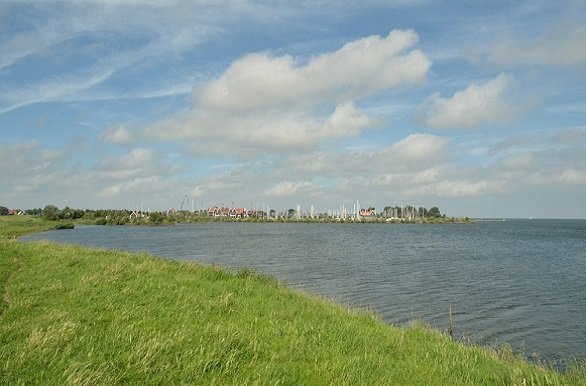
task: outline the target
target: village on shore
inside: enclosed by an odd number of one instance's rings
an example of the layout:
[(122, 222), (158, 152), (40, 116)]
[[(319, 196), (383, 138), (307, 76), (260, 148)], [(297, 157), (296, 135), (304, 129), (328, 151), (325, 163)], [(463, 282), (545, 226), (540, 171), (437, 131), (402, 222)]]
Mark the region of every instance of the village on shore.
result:
[(108, 225), (184, 223), (199, 222), (237, 221), (250, 222), (335, 222), (344, 223), (348, 222), (419, 223), (454, 223), (473, 222), (469, 217), (448, 217), (436, 207), (429, 208), (410, 206), (387, 206), (379, 212), (374, 207), (362, 208), (357, 200), (350, 209), (342, 204), (339, 208), (325, 211), (318, 211), (311, 205), (309, 209), (303, 211), (299, 204), (295, 209), (281, 210), (272, 209), (267, 205), (263, 205), (259, 208), (249, 209), (243, 207), (216, 205), (207, 208), (187, 210), (182, 205), (180, 209), (171, 208), (165, 211), (157, 211), (145, 210), (141, 207), (134, 210), (122, 209), (87, 209), (83, 210), (66, 207), (61, 209), (53, 205), (48, 205), (43, 208), (22, 210), (18, 209), (10, 209), (0, 206), (0, 215), (30, 215), (41, 216), (48, 220), (68, 220), (91, 224)]

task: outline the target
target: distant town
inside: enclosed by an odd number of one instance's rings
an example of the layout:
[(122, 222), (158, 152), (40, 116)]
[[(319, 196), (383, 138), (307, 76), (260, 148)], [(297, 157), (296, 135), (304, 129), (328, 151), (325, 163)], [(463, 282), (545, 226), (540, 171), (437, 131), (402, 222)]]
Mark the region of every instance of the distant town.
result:
[(343, 205), (338, 208), (325, 211), (317, 211), (312, 205), (304, 211), (300, 205), (286, 210), (275, 210), (264, 204), (260, 208), (248, 209), (244, 207), (230, 206), (215, 206), (199, 209), (183, 209), (183, 202), (180, 209), (172, 208), (165, 211), (158, 211), (144, 210), (143, 205), (135, 210), (121, 209), (74, 209), (67, 207), (60, 209), (53, 205), (48, 205), (43, 208), (31, 209), (10, 209), (0, 205), (0, 215), (12, 216), (29, 215), (42, 217), (47, 220), (66, 220), (103, 225), (144, 224), (159, 224), (185, 222), (242, 221), (257, 222), (269, 221), (278, 222), (296, 221), (301, 222), (377, 222), (400, 223), (455, 222), (472, 222), (469, 218), (460, 218), (448, 217), (437, 207), (426, 208), (409, 205), (403, 206), (386, 206), (378, 212), (375, 207), (369, 206), (363, 209), (357, 200), (350, 209)]

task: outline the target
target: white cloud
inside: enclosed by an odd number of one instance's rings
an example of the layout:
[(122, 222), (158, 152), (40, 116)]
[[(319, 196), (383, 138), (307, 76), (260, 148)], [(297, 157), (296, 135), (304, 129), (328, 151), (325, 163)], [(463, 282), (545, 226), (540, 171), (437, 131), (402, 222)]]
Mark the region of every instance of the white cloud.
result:
[(321, 176), (330, 178), (354, 176), (359, 175), (368, 177), (394, 174), (403, 176), (445, 163), (450, 157), (448, 152), (450, 139), (429, 134), (412, 134), (390, 145), (359, 150), (336, 152), (328, 152), (322, 151), (309, 153), (305, 155), (292, 157), (282, 165), (290, 173), (309, 174), (313, 176)]
[[(0, 70), (7, 69), (6, 73), (16, 72), (25, 82), (12, 86), (10, 81), (0, 91), (0, 115), (25, 106), (51, 101), (67, 101), (113, 99), (121, 97), (144, 98), (189, 93), (184, 84), (178, 87), (172, 79), (157, 79), (146, 87), (127, 90), (128, 84), (122, 86), (117, 82), (109, 82), (109, 89), (100, 89), (107, 81), (111, 80), (126, 70), (125, 78), (135, 69), (130, 67), (155, 66), (163, 59), (172, 61), (194, 48), (214, 28), (214, 21), (223, 17), (212, 4), (204, 4), (202, 8), (195, 4), (187, 5), (180, 2), (78, 2), (57, 1), (44, 3), (32, 2), (24, 13), (21, 8), (26, 5), (16, 2), (6, 5), (6, 12), (14, 18), (13, 23), (20, 23), (27, 28), (24, 32), (0, 25), (0, 35), (5, 36), (0, 43)], [(51, 75), (40, 75), (37, 79), (35, 71), (22, 75), (17, 71), (30, 64), (26, 60), (34, 62), (36, 66), (50, 68)], [(48, 66), (39, 65), (38, 61), (50, 61)], [(77, 65), (77, 61), (93, 65)], [(137, 86), (143, 82), (132, 82)], [(73, 56), (76, 60), (69, 60)]]
[(490, 59), (494, 64), (511, 66), (517, 65), (542, 66), (569, 68), (575, 67), (582, 68), (586, 65), (586, 51), (583, 46), (586, 39), (586, 24), (567, 21), (540, 33), (536, 33), (537, 37), (532, 39), (524, 39), (516, 37), (501, 40), (493, 47), (490, 53)]
[(163, 175), (169, 172), (176, 171), (176, 168), (172, 167), (163, 160), (156, 156), (153, 150), (145, 148), (136, 148), (121, 156), (109, 156), (102, 159), (94, 168), (101, 179), (110, 180), (130, 179), (142, 177), (149, 177), (155, 175)]
[(510, 121), (518, 114), (519, 109), (512, 105), (507, 94), (510, 90), (513, 82), (513, 76), (505, 74), (500, 74), (495, 78), (482, 85), (472, 84), (465, 89), (457, 92), (450, 98), (442, 98), (438, 92), (427, 98), (417, 109), (417, 117), (428, 127), (439, 129), (454, 128), (472, 128), (484, 124), (493, 123), (502, 124)]
[(332, 114), (324, 118), (312, 116), (310, 111), (296, 110), (273, 110), (246, 112), (235, 114), (213, 111), (198, 111), (146, 128), (147, 135), (159, 140), (180, 139), (200, 140), (191, 149), (207, 153), (222, 152), (233, 155), (256, 154), (260, 151), (277, 152), (311, 148), (323, 141), (348, 136), (357, 136), (364, 130), (378, 126), (383, 121), (379, 118), (367, 115), (350, 102), (336, 107)]
[(235, 166), (228, 172), (210, 174), (193, 183), (193, 196), (210, 205), (236, 201), (247, 206), (251, 203), (255, 205), (267, 204), (275, 208), (284, 208), (289, 207), (296, 202), (306, 206), (312, 203), (323, 208), (342, 203), (346, 200), (367, 196), (376, 197), (393, 197), (393, 201), (397, 199), (395, 195), (404, 193), (410, 188), (432, 184), (446, 177), (447, 163), (451, 160), (449, 139), (429, 134), (414, 134), (392, 144), (351, 150), (343, 148), (320, 149), (302, 154), (286, 153), (279, 157), (270, 157)]
[(32, 32), (22, 32), (13, 35), (4, 41), (0, 42), (0, 52), (4, 52), (0, 59), (0, 69), (10, 66), (22, 58), (27, 56), (44, 47), (44, 37), (40, 36), (36, 33)]
[(493, 163), (480, 173), (486, 178), (495, 181), (505, 181), (507, 192), (516, 191), (528, 186), (537, 191), (544, 188), (562, 187), (566, 190), (581, 186), (586, 186), (586, 153), (584, 149), (585, 139), (584, 130), (579, 128), (569, 129), (563, 128), (540, 132), (531, 132), (524, 136), (517, 136), (511, 141), (505, 141), (497, 146), (493, 152), (488, 153)]
[(196, 104), (192, 109), (146, 129), (147, 136), (162, 140), (185, 139), (207, 141), (210, 148), (224, 148), (229, 145), (232, 155), (259, 150), (270, 152), (297, 149), (309, 149), (324, 141), (344, 137), (360, 135), (364, 130), (380, 126), (385, 119), (370, 114), (359, 107), (357, 101), (382, 91), (401, 86), (412, 86), (424, 82), (431, 63), (420, 51), (412, 49), (419, 37), (412, 31), (393, 30), (387, 37), (371, 36), (348, 43), (338, 50), (311, 58), (306, 64), (300, 64), (291, 56), (272, 57), (265, 53), (250, 54), (234, 62), (219, 78), (208, 83), (194, 94)]
[(505, 157), (501, 162), (503, 169), (511, 171), (517, 171), (534, 170), (537, 165), (537, 161), (535, 155), (531, 153), (523, 153), (521, 154), (517, 154), (510, 156)]
[(573, 168), (567, 168), (559, 173), (559, 178), (563, 184), (578, 185), (586, 185), (586, 170), (580, 169), (582, 170), (577, 170)]
[[(49, 204), (54, 204), (60, 207), (67, 206), (81, 208), (102, 208), (133, 207), (137, 201), (143, 200), (162, 209), (175, 200), (180, 200), (178, 191), (186, 191), (182, 182), (177, 180), (178, 167), (170, 164), (154, 150), (145, 148), (137, 148), (119, 156), (102, 156), (89, 154), (87, 149), (70, 145), (63, 149), (51, 149), (36, 141), (17, 143), (0, 143), (0, 174), (11, 184), (0, 184), (0, 195), (3, 201), (2, 205), (25, 208), (40, 207)], [(81, 155), (86, 162), (74, 162)], [(98, 153), (105, 151), (101, 148)]]
[(106, 80), (112, 75), (113, 71), (107, 70), (102, 72), (97, 72), (93, 74), (66, 76), (42, 81), (37, 83), (22, 87), (16, 90), (10, 89), (0, 89), (0, 105), (0, 115), (25, 106), (43, 102), (55, 101), (92, 87)]
[(411, 163), (423, 161), (424, 162), (434, 162), (437, 158), (445, 155), (446, 146), (449, 141), (447, 138), (435, 136), (430, 134), (412, 134), (407, 137), (393, 144), (386, 152), (391, 160), (398, 163)]
[(483, 180), (479, 181), (456, 179), (455, 180), (447, 179), (442, 181), (416, 188), (410, 191), (414, 194), (423, 195), (436, 195), (442, 197), (467, 197), (484, 196), (502, 192), (505, 186), (504, 182), (496, 180)]
[(344, 104), (336, 106), (335, 110), (325, 123), (322, 136), (325, 138), (331, 138), (347, 136), (358, 136), (364, 129), (375, 126), (383, 122), (381, 120), (367, 115), (356, 107), (353, 103), (349, 102)]
[[(323, 149), (301, 155), (287, 154), (278, 158), (271, 157), (261, 162), (241, 163), (192, 180), (192, 184), (183, 185), (177, 176), (177, 171), (156, 151), (146, 148), (137, 148), (119, 156), (109, 156), (90, 166), (63, 167), (64, 151), (50, 150), (38, 143), (28, 143), (0, 146), (0, 160), (7, 170), (1, 170), (16, 183), (1, 187), (0, 192), (7, 201), (41, 199), (40, 206), (53, 202), (60, 206), (84, 206), (91, 199), (93, 207), (134, 206), (144, 200), (150, 207), (157, 201), (159, 209), (178, 205), (185, 192), (197, 200), (198, 207), (210, 204), (243, 205), (268, 205), (272, 208), (284, 209), (298, 202), (307, 208), (310, 203), (321, 209), (331, 208), (358, 198), (364, 203), (378, 207), (382, 204), (402, 204), (429, 205), (437, 199), (456, 200), (463, 198), (468, 200), (520, 191), (528, 186), (538, 190), (557, 188), (577, 189), (586, 185), (586, 172), (579, 167), (584, 164), (584, 155), (574, 151), (581, 148), (581, 144), (553, 142), (554, 134), (548, 138), (549, 148), (534, 150), (509, 148), (505, 153), (493, 154), (485, 167), (466, 166), (455, 161), (459, 161), (457, 145), (447, 138), (428, 134), (413, 134), (388, 145), (352, 149)], [(22, 170), (28, 171), (27, 179), (19, 178)], [(11, 171), (13, 165), (17, 165), (19, 172)]]
[(208, 109), (237, 110), (264, 108), (275, 106), (307, 105), (316, 102), (323, 102), (323, 98), (331, 98), (343, 102), (354, 100), (397, 86), (419, 84), (425, 81), (431, 63), (424, 54), (417, 50), (407, 51), (413, 47), (419, 38), (414, 31), (393, 30), (387, 37), (373, 36), (350, 42), (337, 51), (312, 58), (306, 65), (298, 65), (292, 56), (271, 57), (265, 53), (250, 54), (234, 62), (221, 77), (211, 82), (195, 95), (201, 107)]
[[(11, 184), (0, 184), (0, 198), (33, 206), (36, 202), (89, 207), (130, 207), (144, 199), (162, 208), (190, 193), (199, 202), (239, 202), (242, 206), (264, 200), (274, 206), (290, 207), (306, 198), (327, 205), (360, 198), (361, 202), (420, 203), (425, 205), (440, 197), (451, 197), (452, 202), (475, 202), (486, 207), (515, 197), (512, 193), (543, 192), (585, 191), (585, 128), (545, 133), (547, 124), (572, 128), (579, 124), (585, 105), (578, 100), (586, 55), (582, 47), (586, 37), (582, 0), (563, 5), (539, 3), (489, 7), (491, 11), (478, 16), (455, 11), (452, 7), (439, 7), (424, 17), (437, 27), (421, 43), (413, 30), (386, 31), (384, 24), (419, 25), (412, 17), (430, 5), (406, 0), (359, 3), (347, 1), (294, 2), (181, 0), (0, 1), (0, 53), (0, 111), (5, 141), (16, 141), (41, 135), (37, 122), (47, 129), (64, 127), (63, 121), (91, 123), (91, 130), (73, 124), (53, 135), (50, 146), (81, 138), (62, 149), (49, 149), (40, 142), (0, 144), (0, 169)], [(430, 54), (436, 59), (427, 99), (418, 111), (421, 121), (432, 128), (468, 128), (506, 123), (520, 112), (515, 103), (535, 95), (544, 99), (544, 107), (534, 120), (506, 127), (514, 140), (502, 142), (502, 132), (459, 133), (452, 138), (418, 133), (409, 119), (422, 94), (414, 89), (426, 81), (431, 67)], [(110, 126), (112, 122), (158, 122), (146, 130), (159, 141), (147, 145), (134, 126)], [(472, 44), (482, 62), (467, 63), (464, 59)], [(515, 75), (485, 76), (496, 65)], [(392, 4), (404, 3), (410, 12), (397, 12)], [(52, 101), (50, 105), (14, 111), (22, 107)], [(496, 196), (492, 202), (471, 199), (487, 195)], [(562, 23), (571, 13), (578, 22)], [(138, 138), (143, 148), (131, 148)], [(366, 31), (384, 31), (377, 37)], [(382, 15), (373, 22), (372, 12)], [(138, 99), (163, 97), (160, 101)], [(317, 29), (314, 20), (323, 20)]]
[(13, 181), (22, 180), (23, 175), (30, 176), (34, 176), (38, 173), (43, 173), (54, 169), (56, 165), (60, 163), (64, 152), (44, 148), (39, 141), (29, 141), (27, 142), (8, 144), (4, 144), (0, 143), (0, 173), (4, 181)]
[(120, 126), (111, 127), (104, 130), (100, 135), (100, 140), (107, 143), (126, 145), (130, 144), (134, 139), (132, 133), (122, 125), (118, 125)]
[(150, 194), (155, 192), (170, 191), (173, 182), (161, 176), (149, 176), (147, 177), (137, 177), (125, 182), (112, 185), (106, 187), (101, 191), (101, 195), (105, 197), (114, 197), (124, 193), (142, 193), (149, 190)]
[(525, 176), (523, 181), (531, 186), (544, 187), (575, 186), (582, 186), (586, 187), (586, 171), (581, 169), (580, 170), (569, 167), (558, 167), (558, 168), (542, 170), (537, 170), (532, 173)]
[(284, 181), (275, 185), (269, 189), (264, 192), (264, 196), (272, 197), (289, 196), (297, 194), (308, 190), (306, 189), (312, 186), (311, 182), (307, 181), (298, 182)]

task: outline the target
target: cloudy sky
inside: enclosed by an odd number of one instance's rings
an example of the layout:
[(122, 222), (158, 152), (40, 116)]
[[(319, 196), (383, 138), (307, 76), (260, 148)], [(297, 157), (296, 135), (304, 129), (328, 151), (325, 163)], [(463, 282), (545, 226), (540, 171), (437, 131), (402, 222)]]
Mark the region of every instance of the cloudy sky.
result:
[(80, 208), (122, 208), (179, 209), (186, 194), (196, 208), (216, 205), (254, 207), (336, 209), (359, 200), (362, 207), (394, 205), (438, 206), (445, 214), (458, 216), (586, 218), (586, 1), (450, 1), (428, 0), (351, 1), (159, 0), (46, 1), (2, 0), (0, 8), (0, 205), (15, 208), (35, 208), (50, 204)]

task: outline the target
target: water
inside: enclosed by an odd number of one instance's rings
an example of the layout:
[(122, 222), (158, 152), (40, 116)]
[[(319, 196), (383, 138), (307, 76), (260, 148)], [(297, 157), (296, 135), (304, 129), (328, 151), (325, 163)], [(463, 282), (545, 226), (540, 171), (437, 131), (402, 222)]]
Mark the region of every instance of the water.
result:
[(448, 324), (448, 306), (452, 304), (455, 335), (486, 345), (498, 345), (506, 343), (530, 356), (535, 352), (542, 358), (552, 361), (561, 358), (585, 358), (586, 352), (586, 220), (510, 220), (505, 222), (479, 222), (474, 224), (424, 225), (375, 224), (237, 223), (183, 224), (166, 227), (133, 227), (79, 226), (74, 229), (27, 236), (25, 240), (41, 239), (134, 251), (146, 251), (163, 257), (223, 265), (232, 269), (251, 267), (314, 294), (331, 297), (344, 304), (373, 309), (389, 323), (401, 324), (418, 318), (444, 331)]

